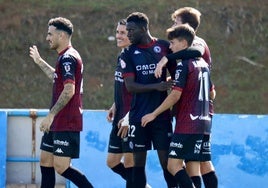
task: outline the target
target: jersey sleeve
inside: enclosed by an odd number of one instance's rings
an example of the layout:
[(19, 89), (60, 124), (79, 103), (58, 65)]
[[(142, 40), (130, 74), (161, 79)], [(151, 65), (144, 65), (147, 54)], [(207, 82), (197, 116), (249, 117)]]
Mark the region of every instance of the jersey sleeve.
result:
[(196, 58), (197, 57), (201, 57), (202, 55), (202, 50), (200, 46), (194, 46), (183, 50), (181, 50), (177, 52), (169, 54), (166, 56), (168, 60), (169, 61), (181, 59), (183, 60)]
[(120, 62), (121, 67), (122, 69), (123, 77), (128, 77), (135, 76), (135, 68), (131, 59), (130, 55), (130, 51), (125, 49), (124, 52), (121, 53)]
[(185, 61), (178, 63), (178, 64), (175, 74), (175, 85), (173, 89), (179, 90), (182, 91), (185, 86), (186, 85), (188, 72), (189, 70), (187, 61)]
[(77, 63), (76, 59), (72, 56), (68, 54), (64, 54), (60, 60), (60, 67), (63, 80), (64, 84), (67, 83), (75, 83), (75, 71)]

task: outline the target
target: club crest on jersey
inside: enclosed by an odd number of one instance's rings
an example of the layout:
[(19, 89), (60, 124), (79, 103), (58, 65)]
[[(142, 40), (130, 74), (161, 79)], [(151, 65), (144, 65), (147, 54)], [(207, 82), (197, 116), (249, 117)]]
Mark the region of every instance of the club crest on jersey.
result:
[(159, 46), (155, 46), (153, 50), (154, 50), (155, 53), (160, 53), (161, 52), (161, 48)]
[(72, 62), (64, 62), (63, 64), (65, 71), (65, 75), (72, 75), (71, 71), (70, 73), (71, 69), (71, 66)]
[(124, 60), (120, 59), (120, 64), (122, 69), (126, 68), (126, 64)]

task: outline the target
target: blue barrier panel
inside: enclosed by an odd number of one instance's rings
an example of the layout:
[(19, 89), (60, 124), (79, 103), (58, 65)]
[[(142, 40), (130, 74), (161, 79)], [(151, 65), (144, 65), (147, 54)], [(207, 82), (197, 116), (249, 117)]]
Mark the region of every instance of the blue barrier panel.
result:
[[(235, 188), (239, 187), (243, 188), (252, 187), (259, 188), (267, 184), (268, 180), (268, 145), (267, 141), (268, 137), (268, 115), (242, 115), (220, 114), (215, 114), (213, 121), (212, 147), (213, 157), (213, 162), (215, 166), (219, 180), (219, 188)], [(81, 135), (81, 146), (80, 159), (73, 160), (73, 166), (78, 168), (86, 175), (96, 188), (123, 188), (125, 184), (121, 177), (110, 170), (106, 165), (107, 147), (111, 125), (106, 120), (106, 111), (85, 111), (84, 116), (84, 129)], [(166, 187), (155, 151), (150, 151), (148, 157), (146, 169), (148, 183), (154, 188), (162, 188)], [(70, 187), (75, 187), (71, 182)]]
[(0, 187), (3, 188), (5, 187), (6, 173), (6, 149), (7, 141), (6, 137), (7, 133), (7, 113), (3, 111), (0, 111), (0, 134), (0, 151), (1, 149), (0, 156)]
[(215, 115), (213, 122), (213, 132), (212, 139), (213, 159), (217, 172), (219, 180), (219, 188), (235, 188), (239, 187), (244, 188), (252, 187), (257, 188), (266, 187), (268, 180), (268, 115), (238, 115), (222, 114), (220, 115)]
[[(268, 181), (268, 115), (254, 115), (216, 114), (213, 119), (212, 149), (213, 155), (213, 162), (215, 166), (219, 180), (219, 188), (235, 188), (239, 187), (243, 188), (252, 187), (256, 188), (265, 187)], [(81, 145), (80, 158), (73, 160), (72, 164), (85, 174), (96, 188), (124, 188), (125, 184), (121, 177), (110, 170), (106, 165), (107, 149), (111, 124), (106, 121), (106, 112), (98, 110), (84, 110), (84, 129), (81, 133)], [(0, 137), (0, 187), (5, 187), (6, 173), (6, 160), (19, 162), (22, 160), (16, 157), (14, 158), (10, 157), (7, 159), (6, 151), (7, 139), (7, 116), (22, 116), (29, 115), (29, 112), (24, 110), (2, 110), (0, 113), (0, 124), (1, 128)], [(166, 186), (158, 160), (157, 156), (155, 151), (149, 151), (146, 169), (148, 183), (154, 188), (161, 188)], [(47, 110), (37, 110), (38, 117), (46, 115)], [(75, 187), (73, 184), (68, 182), (66, 186), (71, 188)], [(39, 159), (31, 159), (35, 162)]]

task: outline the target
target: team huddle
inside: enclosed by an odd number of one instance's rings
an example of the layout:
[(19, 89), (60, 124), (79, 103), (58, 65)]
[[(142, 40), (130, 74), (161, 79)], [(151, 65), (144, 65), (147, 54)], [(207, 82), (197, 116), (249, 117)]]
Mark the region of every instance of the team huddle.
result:
[[(159, 163), (162, 168), (165, 181), (168, 188), (201, 188), (202, 181), (206, 188), (218, 188), (218, 182), (214, 167), (211, 161), (210, 137), (213, 113), (213, 101), (216, 95), (213, 83), (210, 76), (211, 58), (209, 49), (205, 41), (196, 35), (200, 20), (201, 12), (188, 6), (177, 10), (170, 16), (175, 23), (166, 30), (168, 40), (159, 39), (150, 35), (149, 26), (149, 20), (146, 14), (139, 12), (134, 12), (118, 22), (116, 30), (117, 47), (121, 48), (121, 52), (118, 56), (115, 70), (114, 93), (114, 103), (108, 111), (107, 120), (113, 124), (110, 134), (107, 161), (108, 167), (123, 178), (126, 183), (126, 188), (142, 188), (151, 187), (147, 183), (145, 167), (146, 163), (147, 151), (153, 149), (157, 151)], [(40, 165), (42, 178), (41, 183), (41, 188), (50, 188), (55, 187), (55, 171), (59, 174), (73, 182), (79, 188), (89, 188), (93, 187), (85, 175), (70, 166), (71, 158), (79, 158), (80, 132), (82, 128), (82, 85), (83, 64), (80, 55), (71, 45), (71, 38), (73, 31), (73, 24), (66, 18), (59, 17), (50, 19), (48, 26), (47, 40), (51, 49), (56, 50), (58, 54), (55, 69), (42, 59), (36, 46), (30, 47), (30, 55), (34, 61), (53, 82), (53, 93), (52, 102), (49, 113), (40, 125), (40, 130), (44, 132), (41, 143)], [(175, 125), (173, 130), (173, 120)]]

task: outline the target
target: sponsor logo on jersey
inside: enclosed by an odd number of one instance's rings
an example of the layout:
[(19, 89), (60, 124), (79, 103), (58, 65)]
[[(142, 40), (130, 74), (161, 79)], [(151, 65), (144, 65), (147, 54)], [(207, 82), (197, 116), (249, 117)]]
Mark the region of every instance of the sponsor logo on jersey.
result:
[(171, 156), (177, 156), (176, 152), (174, 150), (170, 150), (172, 151), (168, 154)]
[(135, 49), (134, 54), (140, 54), (141, 52), (137, 50), (136, 51)]
[(55, 152), (56, 153), (64, 153), (61, 148), (57, 148)]

